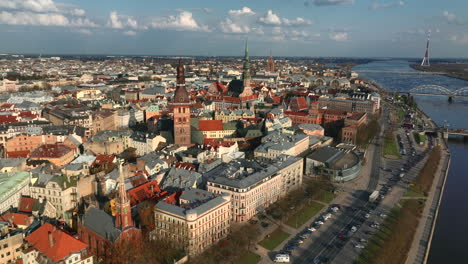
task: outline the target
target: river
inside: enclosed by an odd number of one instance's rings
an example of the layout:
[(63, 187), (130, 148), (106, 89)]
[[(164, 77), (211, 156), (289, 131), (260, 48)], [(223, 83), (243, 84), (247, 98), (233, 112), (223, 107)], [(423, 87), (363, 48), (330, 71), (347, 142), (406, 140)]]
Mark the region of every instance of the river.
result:
[[(439, 213), (428, 260), (428, 264), (451, 263), (464, 263), (468, 258), (468, 251), (466, 247), (468, 243), (468, 212), (467, 208), (468, 202), (468, 140), (461, 138), (449, 137), (449, 147), (452, 154), (451, 164), (443, 198)], [(389, 72), (380, 73), (374, 72), (365, 72), (359, 73), (359, 70), (372, 70), (418, 72), (410, 67), (408, 61), (377, 61), (366, 64), (358, 65), (352, 69), (362, 76), (372, 80), (388, 90), (399, 91), (407, 91), (420, 85), (430, 84), (443, 86), (451, 90), (468, 87), (468, 81), (461, 80), (440, 75), (395, 73)], [(424, 96), (415, 96), (418, 106), (439, 125), (447, 124), (450, 128), (461, 128), (468, 129), (468, 99), (455, 98), (451, 104), (446, 97)]]

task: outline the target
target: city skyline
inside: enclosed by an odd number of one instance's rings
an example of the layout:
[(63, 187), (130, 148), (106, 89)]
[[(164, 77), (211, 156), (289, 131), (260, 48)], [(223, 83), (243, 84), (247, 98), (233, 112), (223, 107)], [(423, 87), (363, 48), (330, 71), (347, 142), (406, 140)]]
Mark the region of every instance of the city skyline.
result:
[(27, 1), (0, 1), (0, 31), (3, 35), (0, 53), (70, 54), (151, 55), (211, 56), (242, 56), (242, 43), (248, 37), (251, 56), (268, 56), (271, 50), (274, 56), (326, 57), (330, 56), (357, 57), (423, 57), (427, 32), (431, 32), (431, 56), (436, 58), (449, 57), (467, 57), (468, 35), (466, 28), (468, 21), (461, 16), (468, 11), (468, 4), (461, 1), (400, 1), (309, 0), (305, 1), (238, 1), (234, 4), (208, 0), (195, 3), (188, 1), (169, 2), (159, 1), (100, 1), (96, 3), (88, 1), (31, 0)]

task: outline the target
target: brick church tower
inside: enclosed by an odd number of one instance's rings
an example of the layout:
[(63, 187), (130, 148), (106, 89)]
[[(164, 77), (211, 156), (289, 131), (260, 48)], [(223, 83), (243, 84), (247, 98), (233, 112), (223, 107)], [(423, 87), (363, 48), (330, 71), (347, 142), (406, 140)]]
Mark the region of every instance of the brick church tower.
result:
[(115, 226), (123, 231), (128, 227), (133, 226), (131, 211), (130, 201), (127, 195), (123, 174), (122, 165), (123, 160), (118, 160), (119, 166), (119, 191), (118, 196), (116, 200), (116, 213)]
[(190, 113), (190, 107), (191, 105), (188, 92), (187, 91), (185, 85), (184, 67), (179, 59), (179, 63), (177, 67), (177, 86), (175, 92), (174, 99), (172, 103), (173, 107), (174, 133), (174, 143), (177, 145), (184, 145), (186, 146), (191, 144), (191, 136)]

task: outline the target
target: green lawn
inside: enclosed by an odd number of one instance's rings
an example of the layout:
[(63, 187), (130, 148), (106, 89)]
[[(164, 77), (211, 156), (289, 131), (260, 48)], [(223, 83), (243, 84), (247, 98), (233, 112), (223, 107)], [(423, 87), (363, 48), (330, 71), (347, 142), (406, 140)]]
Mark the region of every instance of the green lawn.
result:
[(278, 228), (270, 234), (261, 241), (259, 243), (261, 246), (269, 250), (273, 250), (280, 244), (290, 236), (290, 234), (286, 232), (285, 232)]
[(401, 159), (401, 156), (398, 150), (397, 144), (395, 136), (393, 132), (387, 132), (385, 135), (383, 144), (383, 154), (385, 158), (394, 159)]
[(418, 189), (413, 186), (410, 186), (407, 191), (404, 195), (404, 197), (426, 197), (425, 193)]
[(399, 123), (402, 122), (405, 116), (405, 112), (401, 109), (398, 109), (397, 111), (398, 121)]
[(311, 202), (311, 204), (303, 207), (300, 211), (297, 212), (293, 215), (288, 218), (286, 222), (287, 225), (293, 227), (293, 228), (297, 228), (301, 226), (318, 213), (324, 206), (325, 205), (315, 202)]
[(250, 251), (246, 251), (248, 252), (243, 252), (243, 253), (242, 257), (233, 262), (236, 264), (255, 264), (259, 262), (260, 262), (261, 258), (262, 257)]
[(420, 144), (421, 141), (423, 145), (424, 144), (426, 140), (426, 136), (424, 135), (420, 135), (419, 133), (415, 132), (413, 132), (413, 135), (415, 140), (417, 144)]
[(337, 196), (331, 192), (325, 191), (323, 191), (316, 200), (320, 201), (324, 203), (329, 203)]
[(370, 238), (368, 243), (359, 255), (355, 263), (360, 264), (385, 263), (404, 263), (408, 251), (410, 246), (424, 205), (422, 201), (410, 199), (411, 200), (406, 200), (395, 206), (382, 224), (377, 232)]

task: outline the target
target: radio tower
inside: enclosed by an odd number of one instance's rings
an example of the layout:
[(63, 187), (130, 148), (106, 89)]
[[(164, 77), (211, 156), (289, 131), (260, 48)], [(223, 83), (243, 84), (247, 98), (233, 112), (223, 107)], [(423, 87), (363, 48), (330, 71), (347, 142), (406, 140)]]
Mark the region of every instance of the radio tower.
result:
[(426, 49), (424, 57), (422, 61), (421, 66), (430, 66), (429, 57), (429, 46), (430, 34), (429, 32), (427, 39)]

